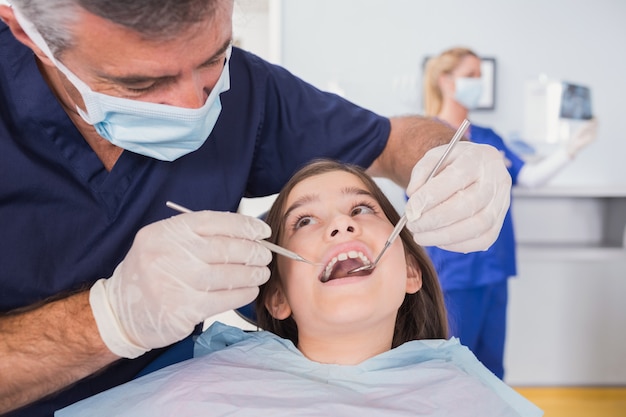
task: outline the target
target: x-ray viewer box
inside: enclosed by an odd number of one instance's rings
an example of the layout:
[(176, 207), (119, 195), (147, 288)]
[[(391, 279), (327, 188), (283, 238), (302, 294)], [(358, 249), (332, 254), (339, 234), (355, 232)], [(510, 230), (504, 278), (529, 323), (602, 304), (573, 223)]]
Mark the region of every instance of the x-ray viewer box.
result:
[(527, 81), (525, 86), (524, 99), (524, 140), (537, 144), (556, 144), (568, 140), (576, 130), (584, 121), (592, 118), (591, 94), (590, 87), (560, 80), (553, 80), (537, 79)]

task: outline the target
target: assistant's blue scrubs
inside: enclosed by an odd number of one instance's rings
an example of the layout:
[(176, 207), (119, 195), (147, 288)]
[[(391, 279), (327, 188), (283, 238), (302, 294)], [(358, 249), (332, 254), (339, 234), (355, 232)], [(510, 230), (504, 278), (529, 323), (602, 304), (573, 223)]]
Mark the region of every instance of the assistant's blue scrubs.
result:
[[(516, 261), (515, 240), (510, 208), (506, 214), (500, 234), (494, 244), (486, 251), (465, 254), (447, 251), (436, 247), (426, 247), (437, 271), (443, 291), (448, 314), (451, 334), (459, 338), (461, 343), (469, 347), (482, 363), (502, 379), (504, 374), (503, 363), (507, 301), (508, 297), (507, 284), (508, 278), (516, 275)], [(469, 136), (472, 142), (491, 145), (504, 153), (508, 171), (514, 185), (517, 181), (517, 176), (524, 162), (506, 146), (503, 140), (491, 129), (471, 124)]]
[[(234, 47), (230, 63), (231, 87), (221, 98), (223, 109), (214, 130), (200, 149), (171, 163), (124, 151), (111, 172), (107, 172), (98, 158), (82, 137), (42, 78), (32, 52), (14, 39), (7, 26), (0, 22), (0, 251), (0, 314), (66, 292), (87, 288), (99, 278), (109, 277), (128, 251), (136, 233), (143, 226), (177, 214), (164, 205), (168, 199), (194, 210), (236, 211), (242, 196), (253, 197), (276, 193), (298, 168), (315, 157), (328, 157), (368, 167), (385, 147), (390, 130), (389, 120), (358, 107), (337, 96), (321, 92), (282, 69)], [(162, 352), (158, 349), (133, 360), (122, 360), (105, 370), (52, 397), (9, 415), (14, 416), (51, 416), (56, 409), (131, 379)]]

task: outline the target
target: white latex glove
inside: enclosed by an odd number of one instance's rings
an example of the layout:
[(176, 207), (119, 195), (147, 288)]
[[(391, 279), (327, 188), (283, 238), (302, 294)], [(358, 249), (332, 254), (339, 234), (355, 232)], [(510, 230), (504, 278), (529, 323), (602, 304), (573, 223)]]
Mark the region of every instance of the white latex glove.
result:
[(258, 219), (233, 213), (202, 211), (183, 214), (148, 225), (138, 232), (129, 252), (110, 278), (97, 281), (90, 290), (90, 303), (102, 340), (111, 351), (121, 357), (134, 358), (151, 349), (166, 346), (180, 340), (190, 334), (196, 325), (212, 315), (245, 305), (253, 300), (259, 292), (258, 286), (267, 281), (269, 273), (268, 265), (272, 257), (271, 252), (253, 240), (269, 237), (271, 233), (269, 226)]
[(447, 250), (464, 253), (488, 249), (498, 236), (510, 203), (511, 179), (506, 167), (501, 153), (492, 146), (472, 143), (463, 141), (458, 143), (435, 176), (427, 182), (425, 181), (445, 150), (447, 145), (432, 149), (414, 166), (407, 192), (409, 197), (405, 211), (408, 220), (407, 225), (417, 243), (424, 246), (437, 246)]
[(575, 157), (576, 154), (587, 145), (595, 140), (597, 136), (597, 125), (598, 127), (597, 119), (593, 118), (583, 124), (565, 144), (567, 151), (571, 158)]

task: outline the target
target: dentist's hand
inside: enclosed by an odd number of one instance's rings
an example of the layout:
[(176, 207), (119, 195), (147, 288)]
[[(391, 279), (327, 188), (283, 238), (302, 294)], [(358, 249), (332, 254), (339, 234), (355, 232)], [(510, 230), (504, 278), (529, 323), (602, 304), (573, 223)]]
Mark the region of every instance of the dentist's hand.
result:
[(169, 345), (189, 335), (195, 326), (210, 316), (244, 305), (252, 301), (258, 293), (258, 286), (267, 281), (269, 273), (268, 265), (272, 257), (271, 252), (253, 240), (270, 237), (271, 229), (259, 219), (232, 213), (202, 211), (183, 214), (148, 225), (139, 231), (129, 252), (110, 278), (97, 281), (90, 290), (90, 304), (102, 339), (111, 351), (121, 357), (134, 358), (152, 349)]
[(491, 246), (498, 236), (510, 203), (511, 179), (503, 160), (502, 154), (492, 146), (459, 141), (436, 175), (430, 181), (425, 181), (445, 150), (446, 146), (442, 146), (432, 149), (415, 165), (406, 191), (409, 198), (405, 210), (408, 221), (407, 228), (412, 232), (416, 243), (425, 246), (437, 246), (447, 250), (464, 253), (485, 250)]

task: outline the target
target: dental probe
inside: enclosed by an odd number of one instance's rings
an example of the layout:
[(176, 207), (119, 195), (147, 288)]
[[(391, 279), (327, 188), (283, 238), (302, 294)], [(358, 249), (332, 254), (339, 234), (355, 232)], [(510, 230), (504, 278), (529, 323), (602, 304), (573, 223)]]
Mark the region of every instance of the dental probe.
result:
[[(403, 214), (385, 244), (378, 256), (375, 258), (374, 262), (368, 265), (363, 265), (347, 272), (350, 274), (362, 271), (374, 269), (382, 256), (388, 248), (396, 239), (408, 221), (405, 213)], [(464, 119), (438, 162), (433, 169), (425, 182), (427, 182), (438, 173), (439, 169), (455, 145), (465, 133), (470, 124), (468, 120)]]
[[(322, 265), (322, 264), (313, 262), (306, 259), (300, 255), (294, 252), (277, 245), (268, 241), (260, 239), (255, 240), (255, 241), (268, 249), (273, 252), (287, 257), (295, 260), (307, 263), (313, 265)], [(179, 212), (184, 213), (189, 213), (193, 212), (193, 211), (176, 203), (167, 200), (166, 205), (167, 206)]]

